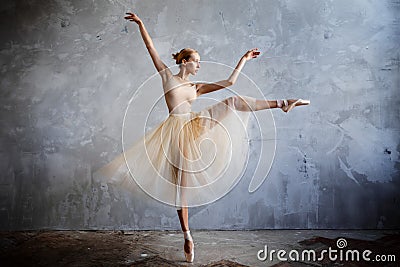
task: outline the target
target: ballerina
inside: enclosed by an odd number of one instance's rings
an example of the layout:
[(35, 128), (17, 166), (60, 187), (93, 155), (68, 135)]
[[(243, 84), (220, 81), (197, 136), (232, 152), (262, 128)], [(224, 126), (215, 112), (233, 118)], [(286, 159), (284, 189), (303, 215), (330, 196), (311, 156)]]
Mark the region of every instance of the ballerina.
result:
[[(168, 118), (129, 149), (96, 172), (95, 175), (107, 176), (121, 184), (131, 184), (131, 174), (136, 183), (151, 196), (165, 203), (176, 206), (180, 223), (184, 236), (184, 254), (187, 262), (194, 262), (194, 243), (190, 232), (188, 218), (188, 207), (202, 205), (218, 199), (228, 192), (236, 182), (228, 177), (238, 176), (243, 164), (243, 156), (246, 152), (246, 146), (240, 143), (246, 135), (246, 129), (247, 117), (250, 112), (267, 109), (279, 108), (287, 112), (300, 105), (307, 105), (310, 101), (299, 99), (265, 100), (236, 95), (223, 100), (218, 103), (199, 112), (192, 112), (191, 107), (193, 102), (198, 96), (232, 86), (236, 82), (240, 72), (247, 61), (258, 57), (260, 53), (257, 48), (247, 51), (240, 59), (232, 73), (227, 79), (212, 83), (192, 83), (188, 77), (196, 75), (200, 68), (200, 55), (195, 49), (185, 48), (177, 53), (173, 54), (173, 58), (179, 66), (179, 72), (174, 75), (161, 59), (143, 22), (135, 13), (127, 12), (125, 19), (134, 22), (138, 25), (143, 40), (150, 55), (154, 65), (161, 77), (165, 100), (168, 108), (169, 114)], [(200, 144), (207, 139), (213, 141), (212, 146), (201, 149)], [(123, 168), (125, 164), (130, 165), (130, 173)], [(207, 153), (214, 149), (215, 154)], [(233, 153), (226, 153), (232, 148)], [(227, 161), (231, 163), (227, 168)]]

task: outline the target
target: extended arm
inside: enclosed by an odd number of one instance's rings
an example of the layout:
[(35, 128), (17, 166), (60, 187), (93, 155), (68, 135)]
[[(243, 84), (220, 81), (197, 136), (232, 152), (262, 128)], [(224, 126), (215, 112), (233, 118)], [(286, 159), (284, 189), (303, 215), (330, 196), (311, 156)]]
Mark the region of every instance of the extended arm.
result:
[(126, 17), (124, 18), (130, 21), (136, 22), (138, 24), (141, 35), (147, 49), (157, 70), (162, 77), (162, 78), (166, 78), (167, 75), (171, 74), (171, 73), (168, 68), (163, 62), (160, 58), (158, 53), (154, 46), (153, 42), (145, 27), (143, 22), (142, 21), (136, 14), (128, 12)]
[(197, 94), (199, 95), (208, 93), (228, 87), (233, 85), (236, 81), (238, 77), (240, 72), (244, 66), (247, 61), (253, 58), (256, 58), (260, 53), (257, 48), (250, 50), (243, 55), (239, 61), (237, 65), (228, 79), (219, 81), (214, 83), (207, 84), (205, 83), (201, 83), (197, 84)]

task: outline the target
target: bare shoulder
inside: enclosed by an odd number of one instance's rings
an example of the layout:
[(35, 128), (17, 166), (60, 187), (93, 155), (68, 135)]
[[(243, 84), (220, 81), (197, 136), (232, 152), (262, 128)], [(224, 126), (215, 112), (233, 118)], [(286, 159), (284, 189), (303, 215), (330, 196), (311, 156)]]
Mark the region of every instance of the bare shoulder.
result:
[(163, 81), (167, 79), (171, 79), (173, 75), (170, 69), (169, 68), (165, 66), (165, 68), (159, 71), (159, 75), (162, 77)]
[(163, 87), (165, 92), (167, 92), (171, 90), (180, 86), (180, 83), (172, 73), (163, 73), (165, 74), (160, 76), (162, 76), (162, 81)]
[(195, 87), (196, 85), (197, 84), (189, 80), (184, 80), (179, 77), (179, 76), (171, 74), (164, 80), (163, 78), (163, 86), (165, 91), (167, 91), (178, 88), (187, 87)]

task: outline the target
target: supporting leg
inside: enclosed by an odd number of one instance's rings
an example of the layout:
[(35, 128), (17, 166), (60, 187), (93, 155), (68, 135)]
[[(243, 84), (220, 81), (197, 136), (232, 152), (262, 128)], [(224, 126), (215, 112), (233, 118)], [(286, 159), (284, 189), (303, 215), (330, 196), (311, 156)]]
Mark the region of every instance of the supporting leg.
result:
[[(180, 178), (177, 184), (181, 187), (180, 194), (180, 202), (181, 208), (177, 210), (178, 216), (184, 236), (185, 243), (184, 244), (184, 251), (185, 257), (187, 262), (193, 262), (194, 254), (193, 245), (193, 240), (190, 234), (188, 218), (188, 209), (185, 189), (187, 185), (187, 174), (182, 165), (179, 172)], [(186, 159), (188, 155), (186, 149), (183, 149), (182, 154), (183, 159)], [(185, 148), (183, 145), (180, 146)]]
[(188, 215), (188, 209), (187, 207), (183, 207), (179, 210), (177, 210), (178, 215), (181, 226), (182, 231), (185, 232), (189, 230)]
[(190, 262), (193, 261), (193, 258), (187, 256), (188, 254), (193, 253), (193, 241), (190, 234), (188, 219), (188, 208), (186, 207), (182, 207), (181, 209), (177, 211), (182, 230), (184, 233), (184, 238), (185, 242), (184, 245), (184, 249), (186, 260)]

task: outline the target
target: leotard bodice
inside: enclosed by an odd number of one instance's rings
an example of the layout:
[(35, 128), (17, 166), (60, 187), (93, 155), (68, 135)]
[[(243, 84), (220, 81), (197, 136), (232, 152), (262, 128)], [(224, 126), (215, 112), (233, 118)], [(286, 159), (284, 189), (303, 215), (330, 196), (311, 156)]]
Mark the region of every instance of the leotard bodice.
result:
[(172, 76), (164, 85), (164, 94), (168, 109), (170, 114), (183, 114), (190, 113), (191, 111), (192, 102), (197, 98), (196, 84), (189, 81), (185, 81), (176, 76)]

